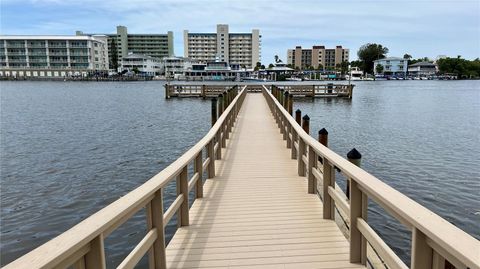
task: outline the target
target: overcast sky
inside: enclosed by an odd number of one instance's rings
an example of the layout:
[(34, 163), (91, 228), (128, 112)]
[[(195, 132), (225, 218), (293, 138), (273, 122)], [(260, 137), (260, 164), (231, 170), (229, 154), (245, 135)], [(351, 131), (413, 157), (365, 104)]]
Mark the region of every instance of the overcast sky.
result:
[(174, 32), (175, 54), (183, 57), (183, 30), (187, 29), (191, 32), (214, 32), (218, 23), (230, 24), (230, 32), (249, 32), (254, 28), (260, 29), (262, 37), (262, 63), (267, 64), (272, 62), (275, 54), (285, 61), (287, 49), (299, 45), (307, 47), (314, 45), (323, 45), (330, 47), (341, 45), (352, 50), (350, 60), (355, 60), (358, 48), (364, 43), (380, 43), (390, 49), (389, 56), (402, 56), (407, 52), (415, 58), (422, 57), (434, 58), (439, 55), (455, 56), (460, 55), (468, 59), (480, 58), (480, 0), (422, 0), (418, 1), (382, 0), (337, 0), (333, 1), (293, 0), (160, 0), (156, 1), (150, 0), (139, 1), (129, 0), (1, 0), (1, 34), (75, 34), (75, 30), (81, 30), (87, 33), (115, 33), (117, 24), (127, 26), (129, 33), (165, 33), (170, 30)]

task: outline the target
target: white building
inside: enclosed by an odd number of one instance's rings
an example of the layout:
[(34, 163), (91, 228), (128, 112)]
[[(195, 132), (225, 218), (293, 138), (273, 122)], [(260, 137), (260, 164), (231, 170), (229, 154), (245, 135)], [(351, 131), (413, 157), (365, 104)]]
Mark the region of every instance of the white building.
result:
[(229, 26), (225, 24), (218, 24), (216, 33), (191, 33), (187, 30), (184, 30), (184, 56), (196, 60), (206, 63), (214, 61), (223, 61), (232, 64), (236, 64), (249, 68), (253, 68), (261, 59), (261, 36), (258, 29), (253, 29), (251, 33), (229, 33)]
[(408, 74), (414, 76), (418, 77), (421, 76), (428, 76), (435, 75), (437, 71), (437, 65), (433, 63), (429, 62), (419, 62), (408, 66)]
[(76, 75), (85, 75), (90, 72), (108, 70), (108, 52), (107, 37), (102, 35), (82, 36), (46, 36), (42, 35), (34, 36), (28, 36), (4, 35), (0, 37), (0, 76), (31, 77), (62, 77)]
[(121, 65), (121, 69), (131, 71), (137, 70), (141, 75), (150, 76), (154, 76), (159, 75), (162, 71), (162, 65), (161, 60), (153, 57), (140, 54), (134, 54), (132, 53), (122, 58)]
[(196, 62), (191, 59), (184, 57), (165, 57), (167, 58), (163, 58), (163, 64), (165, 75), (168, 78), (173, 78), (177, 79), (184, 78), (185, 74), (185, 72), (192, 69), (192, 64)]
[[(406, 77), (408, 62), (408, 60), (398, 57), (388, 57), (383, 59), (375, 60), (374, 63), (374, 71), (375, 75), (397, 76)], [(383, 67), (383, 72), (379, 73), (377, 71), (377, 66), (380, 65)]]

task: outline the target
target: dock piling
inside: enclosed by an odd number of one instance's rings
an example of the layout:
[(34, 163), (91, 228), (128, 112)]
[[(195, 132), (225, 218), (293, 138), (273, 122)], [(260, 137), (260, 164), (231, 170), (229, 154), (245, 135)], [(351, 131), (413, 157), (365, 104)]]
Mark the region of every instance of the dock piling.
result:
[(301, 119), (303, 119), (302, 123), (302, 127), (304, 131), (308, 134), (309, 134), (309, 127), (310, 119), (308, 115), (307, 114)]
[(297, 109), (295, 113), (295, 117), (297, 124), (301, 126), (301, 117), (302, 119), (301, 114), (301, 110), (299, 109)]
[[(357, 148), (353, 148), (352, 150), (347, 153), (347, 160), (359, 167), (361, 167), (361, 158), (362, 156), (359, 151), (355, 149)], [(351, 183), (349, 179), (347, 182), (346, 190), (346, 194), (347, 198), (350, 198), (350, 187)]]
[(293, 115), (293, 95), (291, 92), (288, 97), (288, 113), (291, 115)]
[(216, 122), (218, 117), (217, 114), (217, 99), (215, 96), (213, 99), (212, 97), (211, 110), (211, 125), (213, 126)]
[(218, 116), (219, 118), (222, 114), (224, 110), (224, 101), (223, 94), (220, 94), (218, 97)]

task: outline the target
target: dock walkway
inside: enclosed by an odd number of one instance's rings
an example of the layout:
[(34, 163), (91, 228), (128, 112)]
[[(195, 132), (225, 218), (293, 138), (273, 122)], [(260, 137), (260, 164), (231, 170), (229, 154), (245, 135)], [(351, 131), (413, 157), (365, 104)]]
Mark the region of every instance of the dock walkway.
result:
[(349, 263), (349, 244), (333, 220), (323, 220), (322, 205), (316, 194), (307, 194), (307, 179), (297, 175), (297, 161), (290, 158), (290, 150), (285, 147), (285, 143), (271, 114), (265, 99), (261, 94), (248, 93), (246, 97), (237, 122), (227, 146), (224, 158), (217, 163), (216, 178), (207, 180), (204, 186), (204, 197), (196, 200), (190, 210), (190, 226), (180, 227), (167, 247), (167, 268), (251, 268), (363, 268), (359, 265)]
[[(319, 141), (309, 135), (308, 117), (304, 117), (302, 124), (292, 117), (292, 98), (283, 88), (263, 86), (247, 87), (233, 86), (217, 99), (212, 99), (212, 127), (205, 136), (176, 160), (143, 184), (56, 237), (7, 265), (4, 269), (71, 269), (107, 269), (108, 252), (107, 237), (139, 212), (144, 213), (146, 228), (144, 236), (116, 268), (121, 269), (134, 269), (146, 256), (149, 269), (194, 268), (352, 268), (397, 269), (480, 269), (480, 241), (391, 187), (351, 162), (329, 149), (326, 139)], [(410, 267), (405, 264), (368, 223), (368, 205), (374, 202), (411, 232)], [(164, 192), (171, 182), (176, 184), (177, 196), (168, 207), (164, 207)], [(165, 226), (176, 218), (178, 229), (168, 244), (165, 239)], [(336, 176), (340, 172), (349, 182), (348, 200), (336, 183)], [(346, 231), (340, 229), (335, 220), (345, 220)]]

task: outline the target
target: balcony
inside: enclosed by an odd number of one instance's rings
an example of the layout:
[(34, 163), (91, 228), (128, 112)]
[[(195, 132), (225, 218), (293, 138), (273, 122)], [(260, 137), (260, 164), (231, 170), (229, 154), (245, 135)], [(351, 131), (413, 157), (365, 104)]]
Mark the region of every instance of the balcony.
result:
[(25, 48), (25, 44), (7, 44), (7, 48)]
[(66, 44), (48, 44), (48, 47), (51, 48), (66, 48)]

